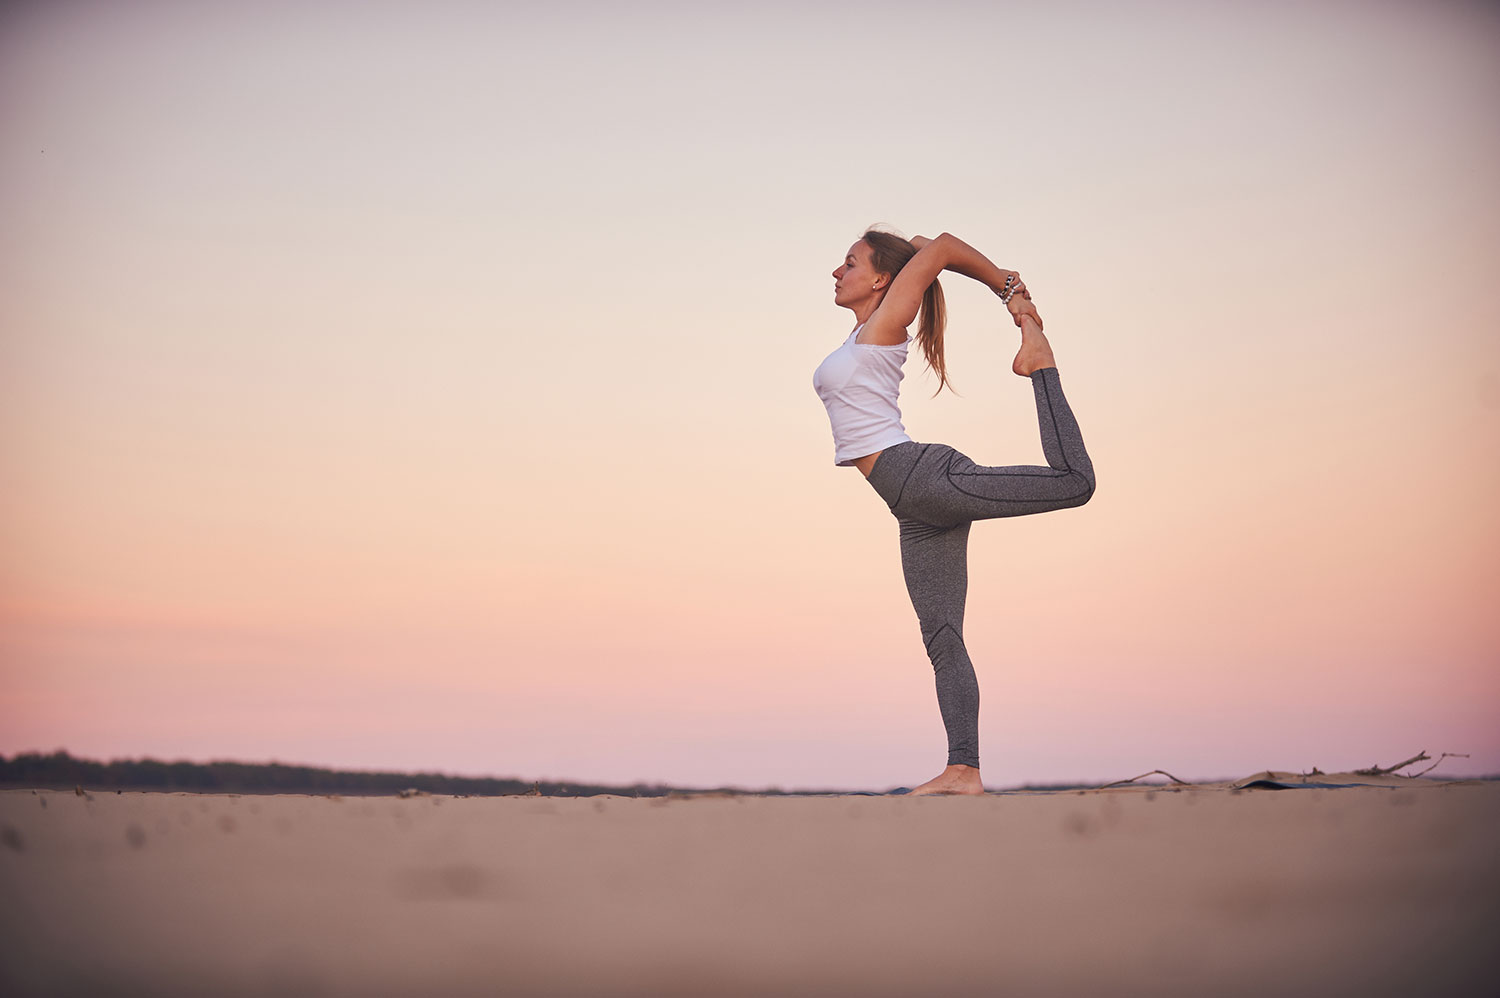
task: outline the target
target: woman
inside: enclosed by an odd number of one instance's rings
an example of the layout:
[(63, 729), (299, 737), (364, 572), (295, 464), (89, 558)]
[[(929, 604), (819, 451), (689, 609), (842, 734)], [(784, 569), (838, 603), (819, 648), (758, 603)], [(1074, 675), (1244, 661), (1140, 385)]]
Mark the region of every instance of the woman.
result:
[[(854, 312), (856, 324), (848, 339), (819, 366), (813, 385), (827, 408), (835, 441), (835, 463), (858, 467), (898, 520), (904, 577), (935, 674), (938, 700), (949, 743), (948, 765), (940, 775), (910, 791), (914, 794), (983, 794), (978, 755), (978, 683), (962, 637), (967, 582), (966, 549), (970, 525), (974, 520), (1029, 514), (1081, 505), (1094, 493), (1094, 473), (1077, 424), (1062, 392), (1053, 355), (1030, 295), (1016, 273), (1000, 269), (979, 252), (950, 234), (910, 240), (872, 229), (851, 247), (842, 265), (833, 271), (836, 304)], [(999, 296), (1021, 330), (1021, 345), (1011, 369), (1032, 382), (1047, 466), (982, 467), (946, 445), (914, 443), (902, 427), (897, 395), (910, 337), (906, 329), (921, 315), (917, 341), (941, 388), (947, 384), (943, 352), (945, 310), (938, 275), (945, 269), (982, 282)]]

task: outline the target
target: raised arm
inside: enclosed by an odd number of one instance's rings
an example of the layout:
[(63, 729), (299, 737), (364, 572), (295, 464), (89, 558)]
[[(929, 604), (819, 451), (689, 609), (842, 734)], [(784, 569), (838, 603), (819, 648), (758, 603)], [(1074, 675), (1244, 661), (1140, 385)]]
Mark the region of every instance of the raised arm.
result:
[(941, 272), (948, 270), (979, 281), (998, 293), (1013, 272), (999, 268), (978, 251), (946, 231), (935, 238), (914, 237), (911, 241), (919, 249), (895, 277), (879, 306), (866, 322), (859, 338), (861, 342), (880, 343), (899, 343), (905, 339), (907, 327), (916, 319), (924, 293)]
[(978, 281), (997, 293), (1002, 289), (1007, 277), (1013, 276), (1015, 272), (999, 268), (975, 248), (948, 233), (944, 233), (935, 239), (918, 236), (911, 237), (910, 242), (918, 248), (919, 252), (927, 246), (940, 241), (947, 241), (949, 245), (944, 269)]

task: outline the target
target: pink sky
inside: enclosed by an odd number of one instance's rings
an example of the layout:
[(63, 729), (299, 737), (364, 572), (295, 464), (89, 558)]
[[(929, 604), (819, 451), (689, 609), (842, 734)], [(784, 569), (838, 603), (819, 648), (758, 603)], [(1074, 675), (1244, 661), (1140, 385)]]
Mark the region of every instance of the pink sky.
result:
[[(1189, 778), (1394, 762), (1421, 749), (1470, 753), (1443, 772), (1500, 772), (1500, 518), (1500, 312), (1489, 275), (1500, 258), (1499, 16), (1482, 4), (1079, 4), (994, 12), (954, 3), (912, 25), (897, 4), (730, 11), (693, 7), (431, 5), (130, 3), (11, 4), (0, 21), (0, 416), (0, 753), (61, 748), (90, 757), (228, 758), (578, 780), (878, 788), (927, 779), (944, 759), (930, 670), (902, 587), (893, 520), (857, 472), (837, 468), (810, 372), (851, 326), (831, 301), (831, 268), (866, 223), (955, 233), (1028, 275), (1100, 475), (1096, 500), (1080, 510), (978, 525), (972, 538), (968, 636), (984, 692), (982, 747), (989, 784), (1120, 778), (1160, 767)], [(995, 464), (1041, 460), (1027, 386), (1007, 372), (1015, 336), (987, 291), (949, 278), (951, 396), (909, 365), (906, 427)]]

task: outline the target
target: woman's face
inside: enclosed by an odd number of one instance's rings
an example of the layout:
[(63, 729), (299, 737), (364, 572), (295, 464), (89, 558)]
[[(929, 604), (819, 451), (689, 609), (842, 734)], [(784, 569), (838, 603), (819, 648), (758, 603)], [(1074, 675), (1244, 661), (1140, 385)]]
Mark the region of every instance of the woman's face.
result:
[(876, 272), (871, 264), (872, 249), (865, 241), (859, 240), (851, 246), (842, 265), (832, 272), (835, 282), (835, 304), (844, 307), (853, 308), (860, 302), (877, 294), (878, 288), (883, 288), (886, 282), (885, 275)]

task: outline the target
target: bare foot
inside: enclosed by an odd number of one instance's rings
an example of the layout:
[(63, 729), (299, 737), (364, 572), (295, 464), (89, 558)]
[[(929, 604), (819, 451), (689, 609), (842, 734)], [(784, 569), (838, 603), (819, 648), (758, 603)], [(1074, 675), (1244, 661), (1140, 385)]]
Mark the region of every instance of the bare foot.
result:
[(978, 768), (960, 764), (946, 766), (942, 774), (911, 790), (909, 795), (981, 795), (985, 792)]
[(1056, 366), (1056, 362), (1049, 342), (1043, 332), (1040, 324), (1034, 316), (1034, 309), (1031, 314), (1022, 313), (1016, 318), (1022, 333), (1022, 343), (1012, 365), (1013, 373), (1023, 377), (1028, 377), (1037, 370)]
[(1024, 317), (1030, 316), (1039, 328), (1045, 326), (1032, 300), (1030, 292), (1021, 285), (1006, 303), (1007, 309), (1012, 316), (1015, 325), (1021, 328)]

